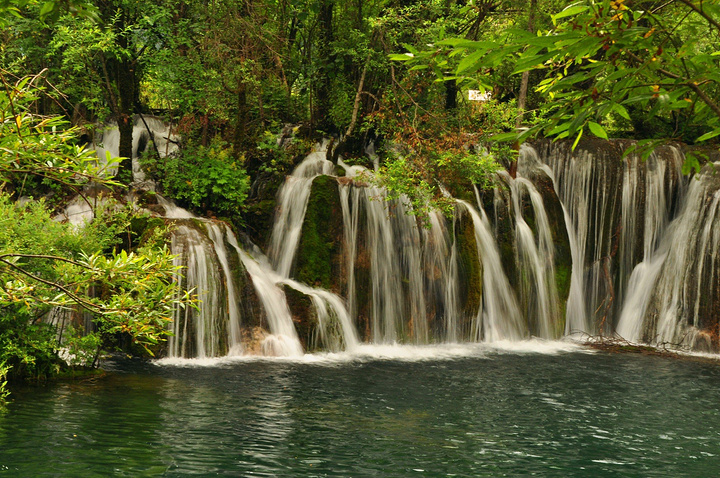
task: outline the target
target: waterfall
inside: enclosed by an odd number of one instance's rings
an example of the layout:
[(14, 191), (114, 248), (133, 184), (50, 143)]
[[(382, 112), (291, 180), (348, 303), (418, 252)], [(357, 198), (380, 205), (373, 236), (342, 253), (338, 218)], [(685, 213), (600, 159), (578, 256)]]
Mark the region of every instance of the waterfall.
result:
[[(253, 283), (267, 315), (270, 330), (274, 340), (278, 339), (283, 346), (282, 353), (276, 353), (272, 355), (302, 355), (303, 350), (296, 332), (285, 295), (279, 285), (287, 285), (311, 298), (319, 321), (321, 340), (327, 347), (337, 350), (355, 348), (359, 342), (349, 314), (341, 298), (326, 290), (310, 287), (276, 273), (272, 268), (267, 258), (258, 250), (254, 249), (251, 254), (241, 248), (233, 234), (228, 230), (228, 241), (234, 248), (253, 279)], [(332, 335), (331, 326), (336, 319), (340, 328), (339, 335)]]
[[(684, 158), (678, 147), (660, 148), (644, 162), (636, 155), (622, 155), (626, 142), (596, 142), (572, 151), (565, 145), (543, 145), (542, 154), (529, 145), (522, 145), (516, 178), (501, 172), (494, 194), (494, 203), (484, 208), (479, 190), (473, 189), (476, 205), (456, 198), (456, 211), (450, 218), (432, 210), (422, 225), (404, 197), (389, 199), (387, 190), (371, 184), (373, 173), (363, 167), (338, 161), (346, 177), (334, 177), (335, 169), (322, 147), (305, 158), (287, 179), (278, 194), (278, 206), (267, 256), (251, 243), (241, 247), (229, 226), (195, 217), (159, 196), (158, 201), (176, 225), (171, 247), (186, 271), (176, 279), (199, 295), (200, 309), (177, 310), (168, 354), (178, 357), (206, 357), (229, 354), (300, 355), (318, 350), (337, 352), (356, 349), (362, 341), (376, 344), (519, 340), (532, 336), (551, 340), (578, 332), (590, 334), (616, 333), (627, 340), (677, 344), (710, 350), (717, 347), (717, 339), (708, 331), (717, 325), (716, 311), (720, 306), (720, 184), (708, 166), (691, 181), (680, 174)], [(295, 258), (301, 245), (305, 253), (309, 243), (333, 263), (316, 274), (312, 261)], [(250, 295), (257, 300), (259, 316), (245, 316)], [(247, 288), (235, 282), (245, 276)], [(313, 286), (323, 283), (329, 290)]]
[(223, 235), (220, 226), (217, 224), (207, 222), (206, 226), (214, 247), (216, 257), (220, 263), (225, 279), (225, 288), (227, 291), (228, 313), (229, 347), (228, 355), (240, 355), (242, 351), (240, 324), (240, 315), (234, 282), (228, 261)]
[(300, 236), (313, 180), (317, 176), (323, 174), (332, 174), (334, 170), (334, 164), (326, 159), (327, 149), (327, 144), (323, 144), (314, 152), (307, 156), (286, 180), (278, 194), (278, 210), (273, 229), (269, 254), (274, 270), (284, 277), (289, 277)]
[(549, 167), (556, 191), (568, 215), (567, 225), (573, 251), (573, 275), (567, 308), (566, 333), (578, 331), (591, 334), (609, 332), (616, 323), (618, 330), (631, 335), (630, 316), (643, 314), (638, 305), (657, 271), (657, 260), (653, 258), (677, 204), (681, 202), (685, 185), (680, 170), (683, 160), (679, 151), (672, 147), (659, 150), (643, 162), (635, 155), (622, 156), (622, 149), (630, 144), (606, 142), (595, 148), (594, 153), (581, 149), (571, 152), (566, 146), (552, 147), (542, 157)]
[[(402, 329), (405, 317), (401, 265), (401, 254), (409, 249), (402, 242), (397, 244), (392, 221), (404, 213), (404, 208), (397, 201), (390, 205), (386, 204), (385, 191), (378, 188), (365, 188), (360, 197), (367, 217), (366, 230), (367, 249), (369, 253), (372, 300), (372, 320), (373, 342), (378, 343), (398, 341), (398, 328)], [(407, 237), (398, 237), (399, 241), (412, 241), (417, 234), (412, 234)], [(396, 206), (401, 209), (389, 212), (386, 207)], [(409, 225), (404, 220), (401, 225)]]
[[(140, 166), (138, 158), (145, 150), (149, 142), (153, 140), (155, 149), (162, 159), (176, 153), (178, 149), (179, 136), (173, 132), (173, 126), (160, 118), (150, 116), (138, 117), (134, 121), (132, 136), (133, 141), (132, 170), (134, 183), (145, 181), (145, 175)], [(113, 122), (108, 124), (97, 133), (92, 145), (102, 165), (108, 156), (112, 158), (119, 157), (120, 134), (117, 124)], [(113, 175), (117, 174), (117, 169), (108, 171)]]
[[(511, 198), (515, 219), (516, 246), (518, 269), (523, 272), (519, 291), (525, 305), (526, 323), (531, 324), (531, 330), (534, 335), (545, 338), (555, 338), (554, 325), (557, 320), (557, 309), (558, 297), (554, 279), (554, 247), (549, 223), (542, 198), (532, 183), (523, 177), (512, 178), (503, 171), (502, 176), (511, 189)], [(521, 204), (523, 188), (530, 197), (538, 233), (538, 241), (536, 242), (533, 231), (524, 219)]]
[[(444, 218), (439, 211), (432, 211), (430, 215), (430, 227), (423, 230), (425, 236), (424, 267), (429, 277), (428, 282), (428, 297), (436, 302), (442, 311), (439, 318), (445, 325), (445, 340), (449, 342), (457, 342), (462, 340), (463, 334), (460, 326), (459, 285), (457, 242), (454, 237), (451, 243)], [(424, 330), (423, 342), (429, 341), (429, 330)]]
[(630, 157), (626, 163), (624, 176), (622, 214), (624, 231), (636, 231), (638, 224), (638, 211), (644, 209), (642, 261), (632, 268), (635, 251), (636, 237), (632, 234), (627, 233), (621, 249), (620, 276), (622, 281), (627, 280), (628, 295), (624, 302), (616, 330), (621, 337), (631, 341), (637, 341), (641, 339), (643, 319), (659, 273), (667, 257), (669, 244), (660, 245), (661, 239), (665, 233), (673, 213), (670, 191), (677, 187), (680, 200), (684, 197), (685, 182), (682, 178), (681, 171), (682, 159), (680, 153), (676, 148), (671, 148), (675, 159), (675, 172), (667, 180), (667, 163), (663, 161), (654, 153), (648, 158), (645, 167), (645, 197), (643, 202), (638, 196), (640, 163), (636, 156)]
[(707, 308), (711, 315), (717, 315), (718, 293), (718, 255), (720, 251), (720, 185), (712, 170), (706, 167), (702, 174), (692, 179), (684, 206), (670, 226), (658, 250), (650, 259), (648, 267), (653, 273), (647, 275), (644, 287), (655, 286), (649, 291), (643, 290), (642, 301), (638, 299), (640, 315), (631, 315), (629, 310), (626, 321), (618, 331), (621, 335), (625, 332), (629, 340), (642, 340), (657, 344), (669, 343), (693, 347), (710, 345), (701, 343), (711, 339), (700, 332), (702, 325), (701, 308)]
[(234, 237), (228, 240), (236, 250), (240, 259), (250, 275), (256, 291), (265, 311), (271, 335), (264, 340), (263, 351), (265, 355), (292, 356), (303, 355), (303, 350), (293, 323), (284, 293), (277, 285), (282, 278), (272, 270), (269, 263), (265, 257), (259, 254), (254, 258), (241, 248)]
[(503, 268), (501, 262), (500, 254), (491, 230), (489, 221), (483, 209), (479, 207), (480, 213), (465, 201), (458, 200), (458, 204), (471, 216), (474, 228), (478, 254), (481, 258), (483, 267), (483, 293), (482, 306), (478, 313), (473, 326), (473, 339), (478, 340), (483, 340), (491, 342), (501, 340), (519, 340), (526, 335), (517, 301)]
[(218, 287), (220, 280), (218, 273), (218, 265), (215, 257), (206, 252), (213, 247), (206, 238), (196, 230), (185, 225), (179, 225), (172, 234), (171, 251), (176, 256), (175, 265), (184, 267), (184, 277), (175, 277), (185, 289), (193, 290), (199, 301), (199, 308), (176, 308), (172, 324), (172, 335), (169, 341), (169, 357), (195, 357), (202, 358), (220, 355), (222, 349), (218, 339), (223, 336), (223, 318), (226, 307), (222, 302), (222, 288)]
[[(568, 233), (572, 236), (575, 247), (575, 257), (573, 257), (573, 279), (567, 307), (566, 333), (580, 332), (593, 333), (598, 329), (594, 319), (595, 311), (603, 307), (605, 287), (599, 287), (605, 279), (608, 266), (607, 256), (610, 217), (615, 206), (613, 196), (606, 192), (614, 189), (612, 169), (618, 167), (607, 161), (598, 159), (586, 150), (571, 154), (565, 151), (555, 151), (546, 158), (552, 170), (552, 175), (558, 196), (565, 207), (568, 215)], [(585, 270), (585, 263), (590, 263), (589, 271)]]
[[(447, 229), (446, 220), (438, 211), (432, 212), (429, 218), (429, 228), (420, 227), (416, 218), (410, 212), (406, 197), (388, 200), (385, 189), (339, 181), (339, 188), (345, 243), (346, 279), (349, 311), (356, 322), (359, 317), (357, 294), (358, 287), (369, 289), (368, 327), (374, 343), (389, 343), (408, 340), (417, 343), (427, 343), (433, 340), (460, 341), (463, 335), (460, 325), (457, 255), (456, 247)], [(362, 261), (367, 271), (366, 282), (358, 284), (356, 261)], [(364, 238), (361, 248), (357, 242), (360, 236)], [(362, 259), (357, 256), (362, 248)]]
[(361, 189), (347, 184), (340, 184), (339, 188), (343, 218), (343, 224), (345, 243), (345, 261), (347, 269), (347, 286), (348, 310), (352, 318), (357, 317), (357, 311), (355, 281), (355, 261), (357, 253), (358, 229), (360, 213), (360, 199)]

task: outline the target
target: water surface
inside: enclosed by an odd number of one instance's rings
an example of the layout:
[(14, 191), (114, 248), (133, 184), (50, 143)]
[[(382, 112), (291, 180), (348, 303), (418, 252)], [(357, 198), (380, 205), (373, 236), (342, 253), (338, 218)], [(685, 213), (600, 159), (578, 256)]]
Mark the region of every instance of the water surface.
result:
[(0, 476), (289, 476), (306, 477), (473, 476), (642, 477), (717, 476), (720, 471), (720, 365), (629, 354), (592, 353), (569, 344), (536, 344), (529, 346), (362, 347), (356, 354), (309, 356), (296, 360), (241, 359), (107, 364), (116, 371), (103, 379), (18, 389), (6, 413), (0, 416)]

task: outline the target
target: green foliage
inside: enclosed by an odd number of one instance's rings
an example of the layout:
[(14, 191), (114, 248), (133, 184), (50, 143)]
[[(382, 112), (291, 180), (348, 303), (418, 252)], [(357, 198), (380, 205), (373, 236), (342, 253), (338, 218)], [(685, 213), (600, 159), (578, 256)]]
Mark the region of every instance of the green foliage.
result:
[(86, 334), (81, 328), (76, 328), (71, 325), (64, 336), (63, 343), (63, 358), (67, 364), (73, 367), (93, 367), (97, 359), (103, 343), (101, 335), (95, 332)]
[(57, 75), (58, 85), (64, 93), (82, 99), (82, 105), (102, 121), (106, 120), (113, 111), (112, 99), (118, 96), (116, 85), (108, 84), (108, 59), (119, 59), (132, 55), (129, 51), (119, 45), (120, 34), (113, 29), (95, 22), (88, 18), (66, 15), (54, 26), (54, 34), (50, 42), (46, 55), (50, 58), (56, 58), (59, 63)]
[(387, 158), (383, 165), (374, 178), (371, 179), (374, 183), (387, 189), (386, 200), (402, 200), (405, 204), (409, 213), (419, 217), (429, 226), (429, 214), (435, 209), (439, 209), (449, 214), (453, 210), (454, 204), (451, 199), (445, 197), (435, 183), (431, 183), (422, 172), (417, 169), (417, 159), (412, 156), (406, 157), (394, 154)]
[[(505, 41), (468, 41), (464, 39), (445, 39), (437, 42), (435, 49), (397, 57), (418, 68), (438, 62), (433, 55), (450, 46), (449, 57), (460, 58), (453, 75), (489, 88), (496, 83), (489, 72), (510, 60), (514, 63), (515, 76), (529, 70), (544, 75), (535, 88), (544, 98), (539, 122), (526, 131), (501, 136), (505, 139), (522, 140), (539, 133), (559, 139), (570, 138), (576, 146), (584, 132), (602, 138), (608, 137), (608, 125), (632, 124), (637, 134), (655, 134), (645, 126), (652, 119), (674, 127), (661, 129), (678, 139), (689, 141), (706, 141), (720, 134), (720, 109), (717, 103), (719, 57), (713, 39), (720, 31), (720, 9), (716, 2), (672, 1), (657, 6), (609, 0), (589, 0), (572, 4), (552, 16), (553, 26), (548, 30), (533, 34), (519, 30), (509, 30)], [(632, 111), (638, 111), (641, 118), (632, 119)]]
[(7, 389), (7, 375), (11, 367), (7, 366), (4, 361), (0, 361), (0, 412), (2, 412), (9, 393)]
[(282, 146), (278, 144), (277, 137), (278, 136), (269, 131), (265, 131), (256, 146), (258, 158), (260, 162), (259, 171), (264, 173), (282, 177), (288, 173), (292, 165), (294, 154), (300, 151), (304, 152), (310, 150), (310, 145), (306, 144), (302, 141), (293, 136), (289, 143)]
[(207, 147), (191, 142), (184, 147), (181, 155), (165, 158), (161, 164), (151, 156), (147, 156), (141, 161), (145, 168), (154, 176), (169, 195), (186, 203), (197, 209), (206, 209), (211, 208), (215, 211), (226, 214), (235, 214), (242, 210), (250, 185), (249, 179), (242, 164), (242, 159), (236, 159), (232, 147), (216, 136)]
[(447, 171), (446, 176), (454, 175), (457, 180), (465, 180), (484, 189), (491, 189), (495, 184), (495, 180), (497, 172), (502, 169), (501, 163), (516, 152), (514, 152), (505, 146), (494, 144), (490, 152), (481, 146), (477, 152), (467, 151), (448, 151), (440, 153), (435, 160), (439, 168)]
[[(91, 179), (101, 177), (104, 166), (99, 166), (93, 152), (87, 151), (81, 146), (76, 144), (77, 129), (68, 127), (68, 122), (57, 116), (42, 116), (33, 114), (32, 109), (41, 91), (34, 84), (40, 80), (39, 76), (25, 77), (10, 86), (0, 70), (0, 79), (3, 83), (3, 87), (0, 91), (0, 182), (9, 183), (21, 193), (28, 176), (73, 187), (87, 183)], [(117, 163), (111, 161), (110, 166)]]
[[(95, 221), (80, 228), (54, 221), (44, 201), (13, 202), (9, 193), (2, 191), (0, 195), (0, 362), (8, 366), (11, 379), (41, 378), (55, 374), (68, 365), (59, 356), (58, 330), (46, 320), (51, 310), (63, 310), (70, 316), (88, 315), (97, 330), (87, 337), (71, 339), (71, 345), (78, 351), (98, 344), (109, 345), (121, 334), (147, 352), (165, 338), (174, 307), (192, 304), (194, 300), (186, 293), (182, 295), (172, 277), (179, 272), (167, 247), (153, 240), (131, 252), (118, 249), (118, 234), (128, 230), (133, 218), (133, 210), (120, 208), (100, 196), (85, 199), (91, 205), (96, 199), (100, 206), (94, 208)], [(32, 114), (39, 92), (32, 84), (38, 77), (28, 77), (11, 86), (2, 77), (4, 88), (0, 93), (0, 178), (16, 190), (17, 177), (31, 174), (75, 190), (92, 181), (97, 186), (115, 184), (102, 177), (102, 167), (77, 145), (76, 131), (57, 118)]]
[(29, 309), (9, 315), (5, 313), (0, 315), (0, 363), (4, 363), (8, 366), (7, 377), (14, 379), (37, 379), (51, 376), (60, 371), (62, 363), (57, 354), (57, 344), (53, 327), (43, 323), (33, 323), (28, 315)]
[[(177, 269), (167, 248), (145, 246), (132, 253), (124, 251), (105, 253), (111, 248), (116, 237), (108, 234), (115, 226), (87, 226), (82, 231), (52, 220), (41, 202), (22, 205), (11, 203), (5, 194), (0, 199), (0, 216), (2, 220), (0, 238), (0, 318), (4, 324), (6, 361), (14, 367), (14, 373), (40, 377), (48, 373), (47, 365), (54, 356), (53, 331), (40, 321), (47, 312), (56, 307), (72, 310), (79, 306), (92, 314), (100, 336), (104, 342), (120, 332), (126, 334), (147, 351), (165, 337), (173, 306), (178, 302), (178, 290), (172, 279)], [(43, 356), (35, 370), (36, 363), (29, 358)], [(23, 345), (22, 340), (31, 340), (31, 345)]]

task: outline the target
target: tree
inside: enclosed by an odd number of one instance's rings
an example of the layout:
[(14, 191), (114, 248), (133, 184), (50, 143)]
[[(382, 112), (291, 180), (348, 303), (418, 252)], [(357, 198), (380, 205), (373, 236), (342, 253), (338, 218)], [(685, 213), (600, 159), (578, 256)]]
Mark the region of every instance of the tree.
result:
[[(10, 193), (4, 190), (0, 193), (0, 368), (11, 367), (9, 374), (14, 379), (51, 375), (61, 367), (55, 330), (42, 319), (53, 308), (88, 312), (95, 327), (94, 363), (100, 348), (119, 335), (127, 336), (142, 349), (148, 352), (167, 335), (167, 323), (171, 320), (173, 308), (192, 304), (192, 298), (179, 290), (173, 276), (179, 272), (161, 235), (130, 253), (118, 248), (117, 234), (127, 228), (132, 213), (116, 213), (112, 207), (95, 211), (99, 219), (80, 230), (53, 220), (44, 201), (12, 202)], [(40, 92), (38, 88), (39, 76), (24, 78), (11, 85), (0, 70), (3, 87), (0, 91), (0, 178), (5, 186), (17, 185), (21, 176), (34, 175), (49, 181), (61, 183), (78, 191), (87, 183), (115, 184), (102, 176), (100, 167), (82, 147), (77, 145), (76, 130), (57, 117), (36, 115), (31, 112)]]
[[(632, 116), (634, 110), (641, 111), (645, 121), (654, 119), (674, 125), (665, 139), (701, 142), (720, 135), (720, 107), (718, 103), (720, 57), (715, 49), (720, 32), (720, 4), (716, 1), (676, 0), (662, 3), (590, 0), (576, 3), (553, 15), (554, 28), (534, 34), (515, 32), (515, 39), (509, 43), (448, 40), (440, 43), (453, 47), (452, 53), (465, 56), (456, 69), (456, 75), (488, 85), (485, 72), (509, 57), (516, 57), (514, 73), (521, 74), (527, 71), (541, 71), (545, 78), (535, 87), (547, 99), (542, 111), (543, 121), (524, 132), (512, 133), (502, 137), (522, 140), (539, 133), (560, 139), (572, 138), (576, 146), (585, 131), (602, 138), (608, 138), (607, 129), (629, 124), (642, 134)], [(647, 138), (641, 145), (656, 144), (655, 138)]]

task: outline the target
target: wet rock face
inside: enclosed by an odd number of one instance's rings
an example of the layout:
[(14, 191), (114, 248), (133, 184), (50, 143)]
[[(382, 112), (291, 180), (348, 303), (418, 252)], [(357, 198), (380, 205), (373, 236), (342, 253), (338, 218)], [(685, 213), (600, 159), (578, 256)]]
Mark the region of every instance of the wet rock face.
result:
[(288, 286), (282, 288), (285, 294), (290, 312), (298, 334), (299, 339), (305, 351), (310, 352), (316, 351), (320, 345), (316, 339), (318, 334), (318, 318), (310, 297)]

